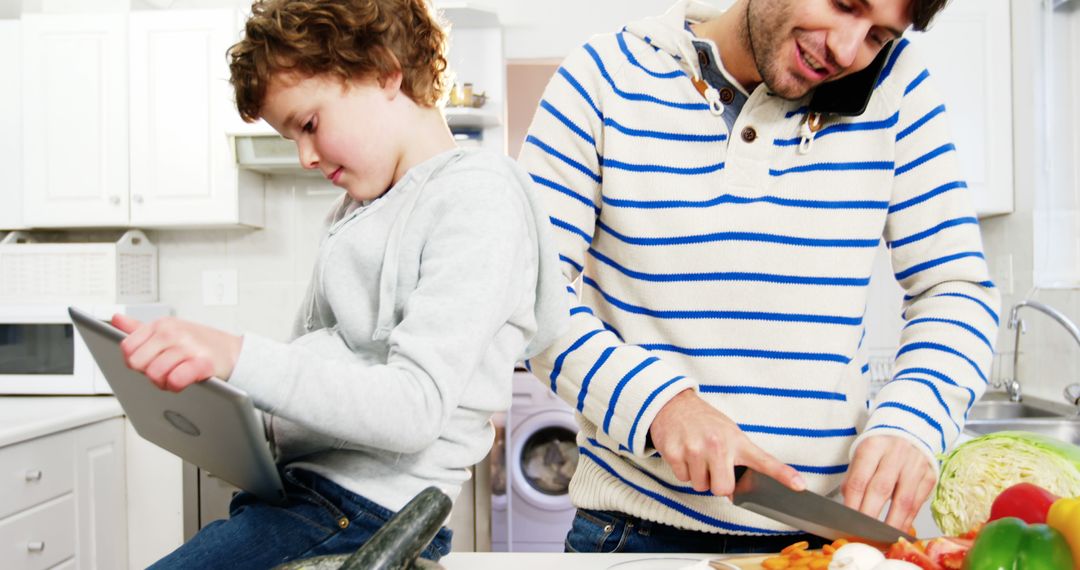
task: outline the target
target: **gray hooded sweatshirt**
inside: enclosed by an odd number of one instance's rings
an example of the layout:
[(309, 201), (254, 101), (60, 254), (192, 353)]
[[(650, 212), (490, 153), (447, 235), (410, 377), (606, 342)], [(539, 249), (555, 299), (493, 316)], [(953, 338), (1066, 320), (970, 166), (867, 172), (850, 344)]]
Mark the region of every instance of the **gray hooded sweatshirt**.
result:
[(493, 440), (492, 414), (509, 408), (514, 364), (537, 353), (564, 331), (569, 311), (547, 214), (537, 200), (529, 177), (509, 158), (484, 151), (454, 149), (415, 166), (383, 196), (367, 205), (357, 205), (346, 194), (330, 214), (308, 291), (297, 318), (292, 342), (285, 344), (247, 333), (230, 383), (246, 391), (264, 416), (278, 462), (310, 470), (395, 512), (426, 486), (436, 485), (454, 499), (469, 476), (468, 468), (485, 457)]

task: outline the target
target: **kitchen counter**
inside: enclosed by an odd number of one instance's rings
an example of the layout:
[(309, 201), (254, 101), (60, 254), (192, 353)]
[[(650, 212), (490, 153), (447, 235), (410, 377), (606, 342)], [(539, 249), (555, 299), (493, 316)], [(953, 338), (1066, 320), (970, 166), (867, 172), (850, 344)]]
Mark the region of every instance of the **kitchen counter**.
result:
[(13, 396), (0, 396), (0, 447), (24, 441), (45, 435), (89, 424), (106, 419), (123, 415), (122, 408), (113, 396)]
[[(703, 559), (723, 558), (723, 555), (696, 554), (595, 554), (537, 553), (488, 553), (454, 552), (439, 561), (448, 570), (607, 570), (674, 570), (690, 566)], [(734, 556), (741, 561), (733, 567), (746, 569), (761, 568), (759, 561), (764, 557), (760, 555)]]

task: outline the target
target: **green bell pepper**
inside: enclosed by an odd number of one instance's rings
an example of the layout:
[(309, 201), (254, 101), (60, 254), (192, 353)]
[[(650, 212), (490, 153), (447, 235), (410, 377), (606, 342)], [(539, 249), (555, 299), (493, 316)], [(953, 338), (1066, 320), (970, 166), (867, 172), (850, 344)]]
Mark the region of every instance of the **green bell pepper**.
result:
[(1069, 546), (1062, 534), (1045, 524), (1028, 524), (1016, 517), (1006, 517), (989, 523), (980, 530), (971, 549), (964, 560), (964, 570), (1066, 570), (1073, 567), (1072, 555)]

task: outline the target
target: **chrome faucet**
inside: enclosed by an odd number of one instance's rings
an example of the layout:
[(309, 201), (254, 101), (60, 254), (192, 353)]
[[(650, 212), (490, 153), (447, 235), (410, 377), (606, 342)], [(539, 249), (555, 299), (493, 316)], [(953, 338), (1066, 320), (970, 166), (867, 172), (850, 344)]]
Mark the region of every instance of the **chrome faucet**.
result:
[[(1021, 387), (1018, 377), (1018, 365), (1020, 336), (1027, 331), (1023, 320), (1018, 317), (1020, 309), (1027, 307), (1038, 310), (1049, 316), (1063, 326), (1080, 346), (1080, 328), (1060, 311), (1040, 302), (1031, 300), (1025, 300), (1013, 306), (1009, 315), (1008, 328), (1016, 331), (1014, 344), (1013, 361), (1013, 378), (1003, 383), (1011, 401), (1018, 402), (1022, 399)], [(1065, 398), (1075, 405), (1080, 405), (1080, 385), (1073, 384), (1065, 389)]]
[(1077, 407), (1077, 414), (1080, 415), (1080, 383), (1071, 383), (1065, 387), (1063, 394), (1066, 400), (1072, 405)]

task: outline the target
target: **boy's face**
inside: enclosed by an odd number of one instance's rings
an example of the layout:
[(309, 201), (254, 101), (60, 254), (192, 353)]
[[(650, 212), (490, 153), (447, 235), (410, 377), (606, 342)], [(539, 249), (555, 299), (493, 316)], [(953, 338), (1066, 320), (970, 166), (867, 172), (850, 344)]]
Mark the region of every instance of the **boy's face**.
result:
[(301, 165), (307, 169), (319, 169), (333, 184), (342, 188), (355, 200), (362, 201), (377, 198), (387, 191), (401, 176), (399, 169), (402, 153), (398, 128), (393, 128), (401, 112), (399, 82), (389, 81), (382, 87), (374, 80), (354, 80), (343, 86), (339, 79), (327, 76), (302, 77), (294, 74), (275, 74), (271, 79), (260, 115), (283, 136), (297, 143)]
[(822, 83), (859, 71), (867, 67), (886, 43), (897, 37), (911, 24), (910, 7), (911, 0), (749, 0), (747, 17), (749, 28), (749, 45), (759, 75), (770, 90), (784, 98), (798, 99)]

